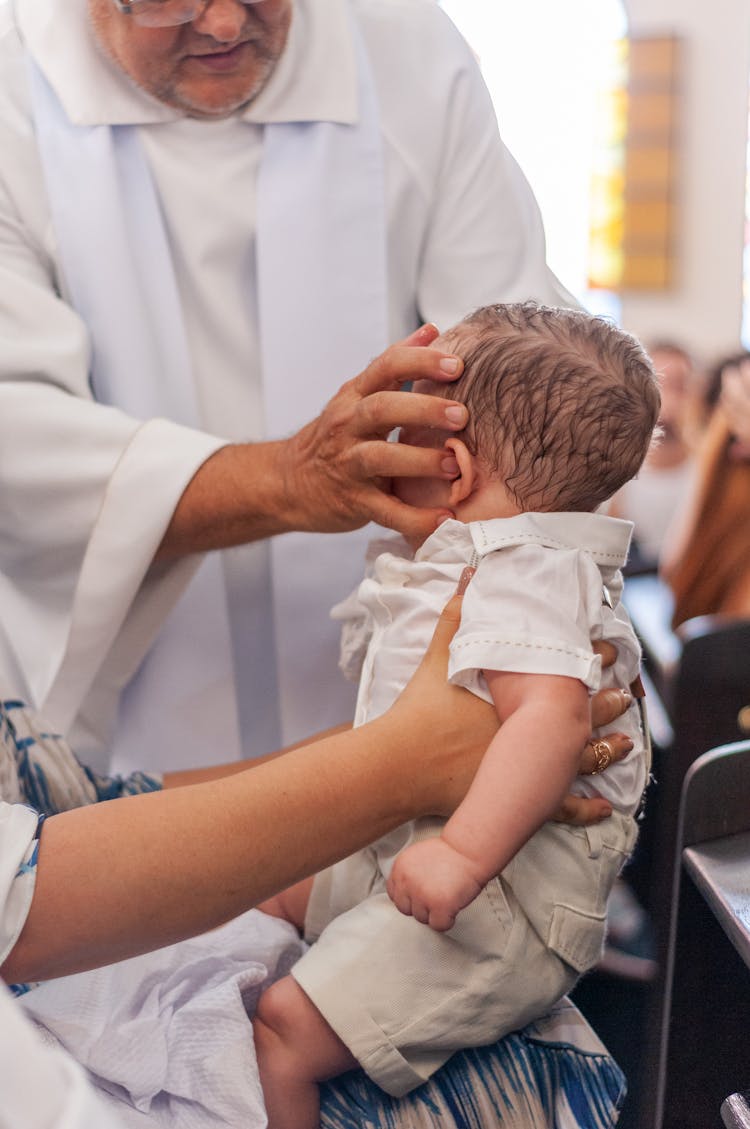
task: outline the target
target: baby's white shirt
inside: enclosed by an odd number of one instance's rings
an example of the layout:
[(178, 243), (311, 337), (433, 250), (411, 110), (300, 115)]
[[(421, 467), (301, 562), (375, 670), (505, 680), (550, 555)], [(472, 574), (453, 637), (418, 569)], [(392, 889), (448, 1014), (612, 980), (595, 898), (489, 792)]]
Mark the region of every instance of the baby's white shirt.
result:
[[(621, 601), (623, 583), (620, 570), (627, 556), (633, 524), (598, 513), (526, 513), (510, 518), (464, 523), (449, 519), (413, 554), (403, 538), (393, 537), (372, 543), (367, 574), (354, 595), (332, 610), (335, 618), (342, 619), (342, 668), (352, 678), (361, 670), (355, 722), (356, 726), (385, 712), (400, 693), (424, 655), (440, 613), (455, 589), (463, 568), (474, 562), (478, 568), (464, 596), (461, 623), (450, 647), (449, 679), (492, 701), (481, 671), (498, 670), (562, 675), (580, 679), (592, 693), (604, 686), (628, 686), (638, 674), (641, 650)], [(636, 812), (648, 775), (647, 756), (636, 705), (598, 734), (619, 730), (631, 736), (635, 747), (626, 759), (595, 778), (578, 777), (572, 790), (583, 795), (599, 793), (625, 814)], [(596, 639), (610, 640), (617, 648), (617, 662), (605, 671), (590, 645)]]

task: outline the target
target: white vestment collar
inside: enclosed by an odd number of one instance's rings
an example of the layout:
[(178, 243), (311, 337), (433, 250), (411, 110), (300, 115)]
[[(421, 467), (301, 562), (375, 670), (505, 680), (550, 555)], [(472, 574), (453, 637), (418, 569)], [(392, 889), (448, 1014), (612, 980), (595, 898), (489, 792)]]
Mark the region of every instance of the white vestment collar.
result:
[[(266, 126), (258, 190), (258, 300), (268, 435), (285, 435), (319, 411), (325, 398), (311, 375), (311, 357), (318, 371), (349, 377), (387, 344), (386, 227), (381, 141), (375, 88), (361, 35), (352, 20), (348, 39), (358, 67), (357, 122), (274, 122)], [(90, 329), (93, 348), (92, 385), (99, 400), (120, 406), (137, 417), (167, 416), (189, 426), (201, 427), (177, 289), (157, 194), (134, 126), (71, 123), (53, 85), (55, 67), (44, 75), (30, 52), (29, 61), (36, 128), (63, 273), (73, 303)], [(308, 586), (314, 587), (316, 573), (336, 571), (331, 538), (289, 535), (272, 541), (274, 638), (232, 640), (232, 604), (243, 597), (240, 591), (227, 593), (216, 555), (210, 556), (170, 617), (168, 635), (155, 643), (161, 650), (158, 666), (168, 673), (160, 700), (169, 711), (169, 687), (177, 681), (183, 694), (196, 658), (196, 638), (212, 656), (216, 677), (219, 651), (231, 681), (233, 648), (236, 661), (249, 646), (277, 656), (277, 691), (283, 713), (304, 708), (284, 679), (287, 662), (300, 663), (298, 628)], [(47, 701), (51, 712), (71, 718), (88, 691), (113, 641), (109, 624), (95, 647), (89, 633), (77, 637), (74, 623), (69, 648)], [(49, 0), (34, 0), (52, 25)], [(315, 670), (315, 653), (309, 654), (309, 670)], [(338, 0), (329, 0), (334, 10), (344, 9)]]

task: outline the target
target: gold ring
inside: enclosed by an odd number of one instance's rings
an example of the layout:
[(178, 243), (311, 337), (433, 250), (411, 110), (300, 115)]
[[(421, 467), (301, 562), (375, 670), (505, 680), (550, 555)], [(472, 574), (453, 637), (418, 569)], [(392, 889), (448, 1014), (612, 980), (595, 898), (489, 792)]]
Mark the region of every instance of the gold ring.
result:
[(599, 774), (607, 769), (611, 763), (613, 758), (613, 751), (611, 746), (608, 741), (602, 739), (591, 742), (591, 748), (595, 755), (595, 767), (591, 770), (590, 775), (594, 775)]

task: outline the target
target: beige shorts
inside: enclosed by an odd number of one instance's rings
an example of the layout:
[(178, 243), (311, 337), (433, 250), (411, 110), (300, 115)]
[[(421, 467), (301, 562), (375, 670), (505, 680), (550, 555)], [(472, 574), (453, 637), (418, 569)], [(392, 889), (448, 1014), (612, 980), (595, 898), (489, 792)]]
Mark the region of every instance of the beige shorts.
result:
[[(635, 840), (635, 821), (617, 815), (590, 830), (548, 823), (471, 905), (461, 912), (452, 931), (440, 934), (400, 913), (389, 900), (375, 848), (360, 852), (317, 877), (306, 916), (306, 939), (315, 942), (291, 973), (371, 1078), (387, 1092), (397, 1097), (420, 1085), (458, 1049), (489, 1044), (546, 1012), (598, 958), (603, 945), (607, 895)], [(422, 821), (413, 832), (414, 841), (439, 833), (439, 821)]]

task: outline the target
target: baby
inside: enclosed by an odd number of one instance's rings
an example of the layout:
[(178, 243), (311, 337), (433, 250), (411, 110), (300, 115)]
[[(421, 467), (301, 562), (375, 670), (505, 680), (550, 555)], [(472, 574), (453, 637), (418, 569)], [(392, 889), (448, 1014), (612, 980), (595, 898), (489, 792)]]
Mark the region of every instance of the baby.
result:
[[(468, 795), (449, 821), (425, 820), (406, 826), (263, 907), (302, 926), (313, 946), (286, 977), (263, 994), (255, 1021), (256, 1047), (271, 1129), (312, 1129), (318, 1125), (318, 1082), (359, 1065), (387, 1092), (398, 1096), (421, 1084), (458, 1048), (488, 1044), (546, 1012), (601, 955), (608, 894), (636, 839), (635, 816), (649, 771), (646, 745), (635, 706), (616, 725), (633, 740), (634, 752), (599, 778), (597, 791), (613, 804), (610, 818), (584, 829), (549, 821), (568, 790), (593, 795), (593, 785), (576, 775), (580, 750), (590, 733), (589, 697), (601, 684), (627, 686), (638, 674), (640, 650), (619, 599), (632, 525), (594, 511), (637, 472), (648, 450), (660, 406), (652, 365), (636, 341), (601, 318), (527, 303), (478, 309), (438, 342), (463, 356), (466, 370), (458, 383), (434, 391), (466, 402), (471, 423), (458, 437), (430, 431), (408, 434), (411, 442), (445, 447), (459, 465), (455, 481), (405, 480), (399, 489), (405, 501), (451, 508), (455, 515), (419, 546), (395, 538), (381, 543), (358, 593), (334, 612), (344, 619), (344, 663), (351, 668), (363, 657), (355, 725), (386, 710), (420, 662), (440, 611), (467, 567), (474, 569), (451, 650), (449, 677), (494, 704), (501, 726), (487, 750)], [(616, 644), (618, 661), (604, 673), (590, 643), (600, 638)]]

